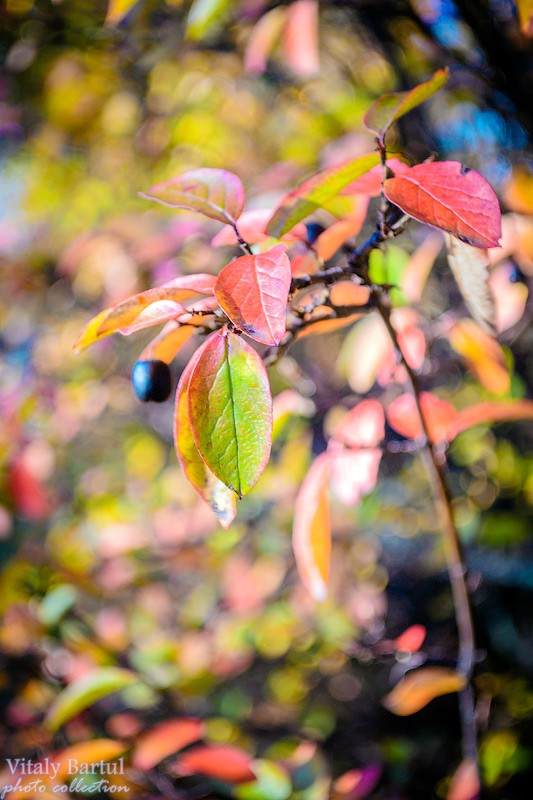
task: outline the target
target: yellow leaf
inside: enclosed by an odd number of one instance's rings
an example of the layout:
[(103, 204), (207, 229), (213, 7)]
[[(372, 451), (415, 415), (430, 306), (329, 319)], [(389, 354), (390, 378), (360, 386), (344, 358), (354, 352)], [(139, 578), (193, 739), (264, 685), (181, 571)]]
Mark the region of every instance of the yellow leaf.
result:
[(459, 691), (466, 685), (466, 678), (457, 672), (450, 669), (438, 667), (428, 667), (409, 672), (383, 700), (383, 705), (394, 714), (401, 716), (406, 716), (417, 712), (438, 696)]

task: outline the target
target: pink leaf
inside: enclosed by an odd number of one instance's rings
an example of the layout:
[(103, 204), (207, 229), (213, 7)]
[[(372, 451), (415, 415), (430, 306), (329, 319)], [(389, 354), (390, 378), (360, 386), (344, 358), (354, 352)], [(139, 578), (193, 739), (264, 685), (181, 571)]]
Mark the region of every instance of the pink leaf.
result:
[(296, 0), (288, 5), (287, 12), (287, 21), (283, 33), (283, 44), (286, 61), (295, 74), (301, 78), (306, 79), (316, 76), (319, 72), (318, 31), (318, 0)]
[(156, 201), (166, 206), (196, 211), (216, 220), (226, 223), (232, 223), (237, 220), (244, 206), (245, 198), (244, 190), (240, 179), (232, 173), (221, 169), (201, 168), (186, 172), (176, 177), (154, 185), (145, 193), (139, 193), (142, 198)]
[(201, 774), (215, 779), (237, 784), (255, 780), (255, 775), (252, 769), (252, 758), (245, 752), (235, 747), (228, 745), (213, 745), (198, 746), (189, 750), (178, 758), (174, 765), (174, 771), (179, 775)]
[(385, 417), (382, 407), (378, 401), (370, 399), (362, 401), (352, 408), (335, 430), (334, 434), (335, 438), (350, 447), (374, 447), (385, 437)]

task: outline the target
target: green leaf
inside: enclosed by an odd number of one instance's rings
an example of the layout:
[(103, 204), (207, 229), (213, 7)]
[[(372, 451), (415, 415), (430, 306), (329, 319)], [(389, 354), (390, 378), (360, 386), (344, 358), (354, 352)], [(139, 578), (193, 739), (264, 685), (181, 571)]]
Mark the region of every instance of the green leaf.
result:
[(258, 779), (251, 782), (241, 784), (233, 789), (233, 794), (240, 800), (286, 800), (290, 797), (292, 790), (292, 786), (291, 781), (285, 770), (278, 765), (270, 761), (262, 759), (258, 759), (253, 762), (252, 768)]
[(301, 221), (319, 208), (325, 208), (336, 198), (340, 191), (380, 162), (378, 153), (373, 153), (354, 160), (335, 165), (322, 170), (305, 180), (299, 187), (284, 198), (274, 213), (266, 228), (266, 233), (277, 238), (281, 237)]
[(78, 596), (78, 592), (74, 586), (67, 584), (61, 584), (51, 588), (42, 601), (39, 610), (39, 616), (42, 622), (47, 626), (52, 627), (56, 625), (64, 615), (75, 603)]
[(408, 91), (384, 94), (375, 101), (365, 115), (363, 121), (366, 128), (377, 134), (383, 143), (385, 135), (392, 123), (419, 105), (434, 94), (446, 83), (450, 71), (446, 68), (435, 72), (432, 78)]
[(194, 0), (190, 9), (187, 21), (186, 34), (187, 38), (196, 41), (201, 40), (209, 30), (218, 17), (225, 11), (227, 7), (233, 3), (233, 0)]
[(270, 454), (272, 434), (272, 399), (266, 370), (257, 352), (240, 337), (230, 331), (212, 334), (203, 350), (190, 378), (188, 394), (188, 409), (191, 428), (199, 453), (213, 474), (242, 499), (257, 481), (264, 470)]
[(78, 679), (61, 692), (52, 704), (45, 718), (45, 725), (49, 730), (54, 731), (88, 707), (103, 697), (128, 686), (138, 681), (138, 676), (129, 670), (113, 667), (103, 667), (94, 670)]

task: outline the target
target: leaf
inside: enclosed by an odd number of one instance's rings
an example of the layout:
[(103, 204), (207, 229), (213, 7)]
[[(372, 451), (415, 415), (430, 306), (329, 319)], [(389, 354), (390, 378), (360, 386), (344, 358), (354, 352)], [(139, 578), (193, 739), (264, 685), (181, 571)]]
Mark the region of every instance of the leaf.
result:
[(446, 800), (478, 800), (481, 789), (477, 765), (475, 759), (464, 759), (459, 766), (453, 776), (446, 796)]
[(426, 637), (426, 629), (423, 625), (415, 624), (406, 629), (395, 641), (395, 646), (397, 651), (404, 652), (413, 653), (418, 651), (422, 645)]
[(45, 718), (45, 725), (49, 730), (54, 731), (85, 709), (103, 697), (132, 684), (139, 680), (136, 674), (128, 670), (115, 667), (102, 667), (91, 671), (72, 683), (55, 698)]
[(427, 667), (410, 671), (383, 700), (383, 705), (394, 714), (401, 716), (406, 716), (417, 712), (438, 696), (462, 690), (466, 684), (466, 678), (457, 672), (447, 668), (437, 667)]
[(375, 447), (385, 436), (385, 417), (382, 406), (377, 400), (369, 399), (360, 402), (350, 410), (335, 429), (334, 435), (337, 440), (352, 448), (363, 447)]
[(474, 321), (467, 319), (462, 319), (448, 331), (448, 338), (453, 349), (462, 356), (466, 364), (487, 391), (502, 395), (510, 390), (510, 377), (504, 354), (500, 345), (490, 336), (483, 331)]
[(244, 54), (244, 65), (246, 72), (256, 76), (264, 75), (267, 65), (267, 61), (281, 35), (282, 30), (287, 18), (288, 6), (278, 6), (264, 13), (253, 28), (247, 42)]
[(489, 284), (496, 306), (496, 329), (501, 332), (515, 325), (523, 316), (526, 307), (529, 291), (527, 286), (521, 282), (513, 282), (515, 267), (512, 262), (506, 261), (492, 270), (489, 279)]
[(364, 394), (373, 386), (381, 369), (393, 351), (393, 346), (383, 321), (376, 313), (371, 313), (359, 322), (350, 333), (343, 345), (339, 361), (339, 365), (347, 377), (348, 382), (353, 391), (359, 394)]
[(330, 461), (330, 483), (333, 491), (341, 502), (349, 506), (355, 506), (360, 500), (362, 496), (366, 495), (373, 490), (377, 482), (379, 466), (381, 458), (381, 450), (377, 448), (369, 448), (357, 450), (344, 448), (340, 442), (331, 439), (328, 448), (328, 454)]
[(485, 332), (493, 336), (496, 334), (496, 316), (494, 299), (489, 284), (489, 258), (487, 250), (473, 247), (445, 233), (445, 240), (448, 253), (448, 262), (466, 304), (474, 318)]
[(317, 239), (314, 248), (319, 258), (325, 261), (329, 260), (349, 238), (357, 236), (362, 228), (365, 219), (368, 203), (364, 197), (359, 219), (351, 219), (341, 220), (335, 223), (325, 230)]
[(188, 412), (192, 431), (198, 450), (210, 470), (241, 499), (248, 493), (264, 471), (270, 454), (272, 430), (272, 401), (267, 373), (260, 356), (241, 337), (231, 332), (212, 334), (206, 342), (190, 378), (188, 394)]
[(265, 759), (257, 759), (253, 761), (253, 771), (257, 778), (252, 782), (240, 784), (232, 793), (240, 800), (288, 800), (292, 792), (292, 783), (285, 769), (273, 762)]
[(421, 244), (413, 253), (409, 258), (405, 266), (401, 279), (400, 287), (407, 300), (412, 304), (420, 302), (429, 274), (434, 263), (442, 248), (442, 234), (431, 231)]
[[(318, 319), (313, 324), (296, 331), (295, 338), (298, 339), (320, 334), (332, 333), (354, 323), (362, 318), (364, 314), (354, 312), (354, 314), (344, 317), (337, 318), (330, 314), (331, 318), (323, 319)], [(325, 313), (332, 310), (324, 306), (316, 310), (322, 309)]]
[[(359, 194), (366, 195), (370, 197), (379, 196), (382, 188), (383, 172), (382, 164), (379, 164), (351, 183), (342, 190), (340, 194), (345, 195)], [(391, 169), (395, 176), (400, 175), (409, 170), (410, 165), (395, 155), (386, 159), (387, 166)]]
[[(169, 300), (177, 303), (200, 294), (212, 294), (217, 277), (203, 273), (193, 275), (180, 277), (162, 285), (134, 295), (103, 311), (86, 324), (75, 343), (74, 348), (78, 353), (98, 340), (132, 324), (141, 312), (153, 303), (163, 300)], [(158, 324), (157, 320), (150, 324)]]
[(382, 142), (386, 133), (392, 123), (422, 103), (438, 91), (447, 81), (450, 71), (446, 68), (437, 71), (428, 81), (422, 83), (410, 90), (402, 92), (384, 94), (374, 102), (363, 118), (363, 123), (367, 129), (377, 134)]
[(360, 769), (350, 770), (336, 779), (333, 787), (334, 791), (332, 796), (333, 800), (363, 800), (370, 795), (379, 782), (384, 768), (379, 764), (371, 764)]
[(232, 224), (240, 215), (244, 206), (245, 198), (244, 190), (240, 179), (232, 173), (221, 169), (201, 168), (188, 171), (176, 177), (154, 185), (145, 193), (139, 193), (142, 198), (156, 201), (166, 206), (196, 211), (206, 216), (221, 222)]
[(190, 8), (187, 19), (186, 36), (189, 40), (197, 41), (201, 40), (210, 29), (215, 21), (225, 12), (227, 8), (233, 4), (233, 0), (194, 0)]
[(141, 771), (151, 770), (164, 759), (174, 753), (201, 739), (204, 733), (204, 725), (200, 720), (196, 719), (179, 718), (166, 720), (156, 725), (140, 735), (137, 739), (132, 756), (132, 766)]
[(287, 7), (287, 20), (282, 34), (283, 48), (287, 64), (296, 75), (303, 79), (308, 79), (317, 75), (320, 69), (318, 45), (318, 0), (295, 0)]
[(249, 754), (235, 747), (228, 745), (205, 745), (190, 749), (178, 758), (174, 765), (174, 771), (179, 775), (201, 774), (219, 780), (234, 784), (244, 783), (255, 780), (255, 775), (252, 768), (253, 761)]
[(304, 181), (297, 189), (286, 195), (274, 213), (267, 226), (266, 231), (270, 235), (278, 238), (288, 232), (299, 222), (319, 208), (323, 208), (338, 195), (340, 191), (357, 178), (367, 172), (379, 162), (379, 154), (373, 153), (354, 160), (345, 162), (325, 168)]
[(498, 422), (528, 420), (533, 419), (533, 400), (519, 400), (512, 402), (487, 402), (476, 404), (457, 413), (456, 419), (450, 427), (448, 434), (450, 441), (461, 432), (476, 425)]
[(130, 335), (142, 329), (175, 319), (186, 312), (186, 308), (183, 305), (172, 300), (158, 300), (141, 310), (132, 323), (117, 330), (124, 335)]
[[(272, 215), (272, 209), (252, 209), (243, 212), (239, 218), (238, 225), (239, 233), (244, 240), (250, 244), (268, 242), (273, 238), (265, 233), (266, 226)], [(211, 241), (212, 246), (230, 245), (234, 246), (239, 243), (233, 226), (226, 224), (215, 236)], [(307, 237), (307, 230), (304, 223), (298, 223), (294, 228), (283, 236), (283, 241), (288, 242), (305, 241)], [(272, 10), (281, 10), (280, 6)]]
[(121, 22), (122, 19), (127, 16), (130, 11), (140, 0), (108, 0), (106, 16), (104, 24), (106, 25), (116, 25)]
[(199, 453), (191, 430), (188, 406), (188, 393), (190, 377), (202, 354), (211, 340), (207, 339), (203, 344), (194, 354), (182, 374), (177, 388), (174, 421), (174, 440), (177, 456), (184, 474), (195, 490), (214, 512), (223, 528), (227, 529), (235, 517), (236, 513), (235, 494), (223, 484), (209, 469)]
[(236, 259), (222, 269), (215, 285), (215, 295), (220, 305), (235, 326), (260, 343), (278, 346), (286, 331), (285, 315), (291, 281), (291, 268), (285, 245), (280, 244), (265, 253), (258, 255), (246, 255)]
[(495, 192), (485, 179), (476, 171), (465, 168), (457, 161), (417, 164), (398, 177), (390, 178), (385, 181), (384, 190), (389, 201), (398, 206), (407, 214), (417, 220), (449, 233), (468, 244), (479, 248), (499, 247), (498, 241), (501, 236), (501, 211)]
[(516, 0), (516, 5), (518, 13), (521, 31), (529, 38), (533, 37), (533, 0)]
[(140, 355), (137, 361), (159, 360), (169, 364), (181, 348), (195, 332), (195, 328), (191, 325), (182, 325), (173, 321), (166, 325), (158, 336), (150, 342)]
[[(454, 429), (458, 416), (456, 409), (447, 401), (427, 392), (422, 392), (420, 398), (420, 406), (431, 443), (449, 440), (450, 430)], [(411, 439), (420, 438), (424, 435), (415, 399), (411, 394), (406, 393), (395, 399), (388, 407), (386, 412), (387, 420), (390, 426), (404, 437)]]
[(326, 452), (316, 458), (303, 480), (296, 499), (293, 526), (293, 548), (300, 577), (304, 585), (316, 601), (323, 602), (327, 596), (329, 578), (331, 547), (331, 535), (328, 491), (329, 473), (329, 458)]
[(69, 760), (77, 762), (77, 764), (97, 764), (101, 762), (107, 762), (114, 761), (124, 753), (130, 747), (126, 744), (117, 740), (105, 739), (94, 740), (77, 743), (60, 751), (49, 759), (60, 766), (57, 770), (56, 780), (61, 782), (67, 777), (72, 774), (70, 769)]

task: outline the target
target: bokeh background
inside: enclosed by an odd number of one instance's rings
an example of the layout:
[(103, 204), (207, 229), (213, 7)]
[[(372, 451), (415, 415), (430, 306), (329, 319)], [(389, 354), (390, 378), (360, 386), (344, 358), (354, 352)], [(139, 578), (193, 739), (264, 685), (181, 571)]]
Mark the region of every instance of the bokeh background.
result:
[[(71, 347), (84, 323), (105, 306), (182, 273), (219, 270), (236, 252), (209, 245), (219, 224), (148, 203), (136, 193), (194, 166), (223, 167), (241, 176), (251, 208), (272, 208), (283, 194), (319, 167), (373, 150), (361, 117), (378, 94), (412, 87), (443, 65), (452, 68), (449, 83), (432, 100), (399, 122), (391, 142), (418, 161), (434, 152), (479, 170), (498, 191), (504, 215), (505, 244), (493, 277), (500, 302), (504, 373), (455, 351), (445, 334), (449, 322), (467, 315), (436, 239), (416, 224), (390, 248), (390, 268), (400, 275), (414, 255), (435, 263), (418, 307), (429, 348), (421, 380), (459, 408), (488, 399), (533, 397), (529, 288), (533, 275), (533, 178), (531, 172), (533, 49), (511, 0), (360, 0), (283, 5), (247, 0), (189, 5), (187, 0), (140, 0), (134, 5), (76, 0), (3, 0), (0, 13), (0, 281), (1, 349), (0, 594), (0, 694), (4, 721), (0, 731), (5, 757), (39, 757), (72, 743), (110, 737), (130, 742), (160, 720), (192, 715), (206, 720), (208, 741), (234, 745), (277, 766), (263, 800), (375, 797), (390, 800), (443, 797), (461, 753), (454, 696), (438, 699), (412, 718), (394, 717), (380, 702), (407, 667), (420, 663), (454, 666), (456, 642), (453, 611), (430, 491), (422, 462), (408, 451), (384, 455), (377, 489), (353, 509), (335, 503), (331, 598), (317, 606), (297, 579), (290, 540), (295, 495), (314, 454), (321, 452), (336, 419), (368, 389), (370, 396), (381, 396), (384, 388), (357, 369), (364, 349), (355, 328), (303, 340), (270, 372), (274, 394), (290, 389), (301, 397), (278, 421), (271, 464), (227, 531), (222, 530), (181, 475), (172, 446), (172, 404), (140, 405), (130, 387), (130, 372), (151, 334), (108, 338), (77, 357)], [(531, 533), (533, 438), (531, 422), (473, 427), (450, 447), (450, 482), (459, 529), (467, 551), (480, 658), (475, 682), (481, 731), (480, 759), (489, 798), (529, 797), (533, 767), (533, 575)], [(41, 720), (59, 689), (93, 669), (115, 665), (134, 669), (142, 681), (99, 702), (52, 737)], [(227, 797), (231, 787), (196, 778), (176, 779), (163, 763), (147, 774), (131, 769), (126, 777), (130, 797)], [(398, 653), (393, 640), (413, 623), (425, 626), (428, 637), (417, 654)], [(191, 344), (173, 364), (174, 382), (192, 352)]]

